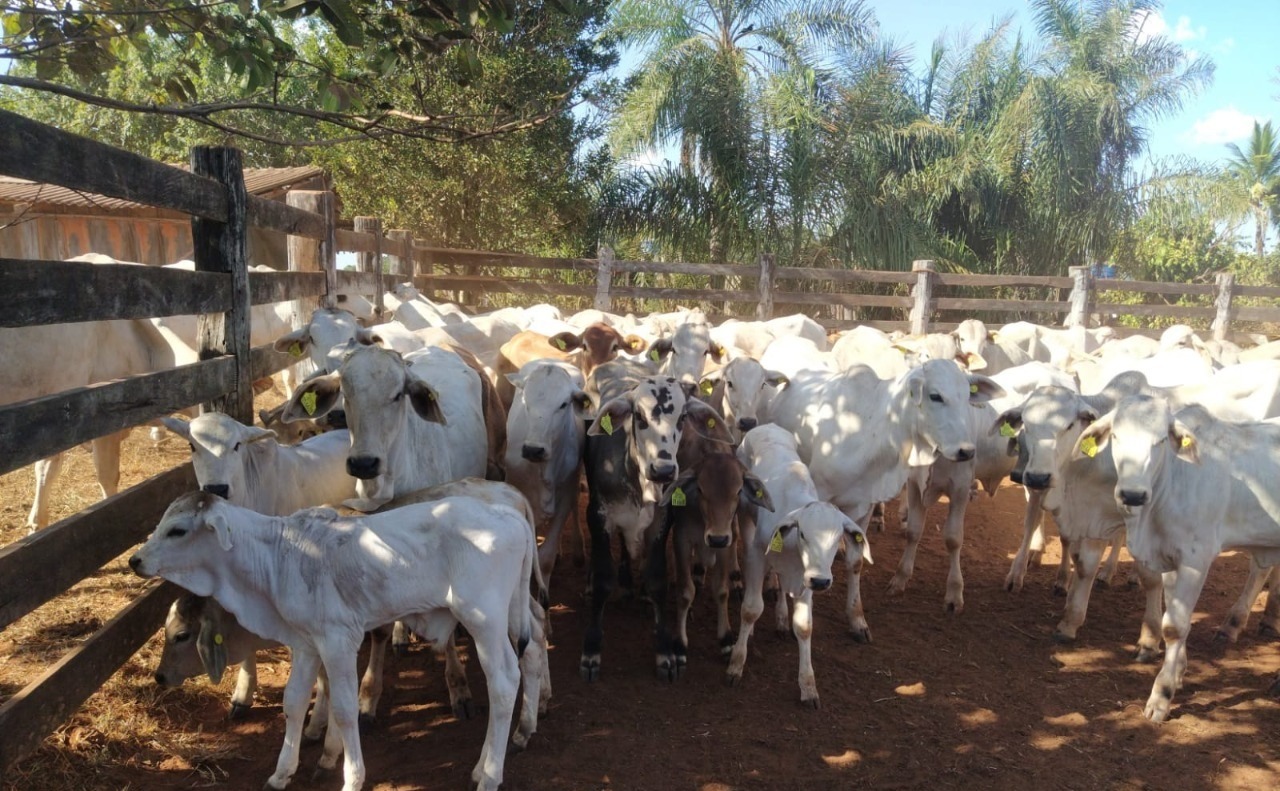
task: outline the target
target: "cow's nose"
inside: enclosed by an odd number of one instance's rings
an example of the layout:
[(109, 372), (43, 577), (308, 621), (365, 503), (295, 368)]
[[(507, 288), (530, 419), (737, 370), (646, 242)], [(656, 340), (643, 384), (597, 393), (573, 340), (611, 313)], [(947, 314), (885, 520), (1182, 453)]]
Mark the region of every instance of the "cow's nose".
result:
[(130, 568), (136, 572), (143, 561), (140, 556), (141, 555), (135, 554), (128, 561)]
[(358, 457), (349, 457), (347, 461), (347, 470), (350, 475), (356, 478), (364, 480), (374, 479), (379, 475), (380, 461), (377, 457), (365, 456)]
[(976, 453), (975, 446), (968, 444), (958, 446), (955, 456), (955, 461), (960, 462), (964, 462), (973, 459)]
[(344, 409), (333, 409), (322, 418), (322, 422), (317, 423), (330, 430), (349, 429), (347, 422)]
[(1016, 484), (1024, 484), (1024, 475), (1022, 470), (1014, 469), (1010, 474), (1010, 480)]
[(731, 545), (732, 536), (706, 535), (706, 541), (709, 547), (714, 548), (725, 548)]
[(527, 444), (522, 444), (521, 452), (524, 459), (531, 461), (544, 461), (547, 457), (547, 449), (541, 445)]
[(166, 677), (163, 672), (157, 671), (154, 675), (154, 679), (157, 684), (161, 686), (166, 686)]
[(1149, 494), (1146, 490), (1138, 489), (1121, 489), (1119, 492), (1120, 499), (1123, 505), (1130, 507), (1138, 507), (1143, 506), (1148, 502)]
[(648, 475), (649, 480), (656, 483), (668, 483), (674, 480), (677, 469), (676, 465), (668, 463), (650, 464)]
[(824, 591), (830, 587), (832, 583), (831, 578), (826, 578), (814, 577), (809, 579), (808, 586), (812, 591), (819, 592)]
[(229, 484), (208, 484), (202, 487), (203, 491), (214, 495), (223, 499), (229, 499)]
[(758, 419), (754, 418), (747, 418), (746, 417), (738, 419), (738, 428), (745, 432), (749, 431), (758, 426)]
[(1024, 472), (1021, 481), (1028, 488), (1040, 490), (1049, 488), (1052, 478), (1052, 474), (1047, 472), (1039, 473)]

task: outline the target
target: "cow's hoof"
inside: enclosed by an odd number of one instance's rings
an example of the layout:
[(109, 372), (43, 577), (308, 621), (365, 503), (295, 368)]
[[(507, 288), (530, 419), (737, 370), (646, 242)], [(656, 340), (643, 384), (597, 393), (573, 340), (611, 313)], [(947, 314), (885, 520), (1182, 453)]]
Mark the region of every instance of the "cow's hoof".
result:
[(800, 703), (803, 707), (816, 710), (820, 709), (820, 701), (818, 696), (814, 695), (813, 697), (808, 699), (802, 698)]
[(1101, 577), (1096, 577), (1093, 584), (1095, 590), (1100, 590), (1109, 589), (1111, 585), (1110, 581)]
[(1280, 698), (1280, 676), (1277, 677), (1268, 688), (1267, 693), (1270, 697), (1276, 698)]
[(1041, 563), (1043, 551), (1041, 550), (1029, 550), (1028, 557), (1028, 566), (1037, 566)]
[(1155, 723), (1160, 723), (1164, 722), (1168, 715), (1171, 703), (1170, 699), (1157, 696), (1154, 700), (1149, 700), (1144, 709), (1144, 716), (1149, 720)]
[(1216, 630), (1212, 638), (1214, 643), (1221, 644), (1235, 643), (1237, 640), (1237, 633), (1225, 626)]
[(1159, 648), (1145, 647), (1140, 646), (1133, 660), (1138, 663), (1147, 664), (1155, 662), (1159, 656)]
[(1052, 638), (1054, 642), (1062, 644), (1069, 644), (1075, 642), (1075, 638), (1073, 635), (1069, 635), (1062, 631), (1055, 629), (1052, 635)]
[(1280, 632), (1271, 623), (1265, 622), (1259, 623), (1258, 632), (1259, 637), (1266, 637), (1271, 639), (1280, 638)]
[(946, 601), (944, 607), (944, 611), (950, 614), (963, 614), (964, 606), (963, 600), (957, 600), (955, 601)]
[(680, 663), (675, 655), (662, 655), (660, 654), (655, 656), (656, 662), (656, 673), (658, 680), (662, 681), (673, 682), (678, 681), (684, 671), (684, 665)]
[(452, 703), (452, 711), (455, 717), (461, 720), (469, 720), (473, 716), (474, 710), (472, 699), (469, 697), (462, 697)]
[(281, 791), (287, 787), (293, 775), (289, 774), (281, 778), (274, 775), (268, 778), (263, 787), (265, 791)]
[(320, 763), (318, 763), (312, 772), (310, 780), (313, 782), (319, 782), (324, 780), (330, 776), (333, 770), (333, 766), (327, 767), (323, 765), (323, 757)]
[(720, 638), (720, 651), (722, 656), (726, 659), (731, 656), (734, 647), (737, 641), (736, 635), (732, 633), (728, 633)]
[[(740, 673), (736, 674), (731, 672), (725, 673), (724, 682), (726, 686), (733, 687), (740, 685), (743, 676)], [(1278, 679), (1274, 687), (1280, 688), (1280, 679)], [(1277, 692), (1275, 696), (1280, 697), (1280, 692)]]
[(358, 726), (360, 734), (366, 734), (375, 729), (377, 724), (376, 715), (362, 712), (358, 716)]
[(406, 641), (405, 643), (393, 643), (392, 648), (394, 655), (401, 658), (406, 657), (409, 653), (409, 645)]
[(1055, 583), (1053, 590), (1053, 595), (1056, 597), (1066, 597), (1068, 593), (1067, 587), (1059, 583)]
[(245, 718), (252, 707), (252, 703), (246, 704), (233, 702), (230, 707), (228, 714), (229, 720), (241, 720)]
[(870, 644), (872, 640), (871, 634), (869, 628), (865, 627), (851, 627), (851, 631), (850, 634), (855, 642), (861, 644)]
[(600, 655), (587, 655), (583, 654), (580, 659), (580, 675), (583, 680), (589, 682), (598, 680), (600, 676), (601, 666), (601, 660)]

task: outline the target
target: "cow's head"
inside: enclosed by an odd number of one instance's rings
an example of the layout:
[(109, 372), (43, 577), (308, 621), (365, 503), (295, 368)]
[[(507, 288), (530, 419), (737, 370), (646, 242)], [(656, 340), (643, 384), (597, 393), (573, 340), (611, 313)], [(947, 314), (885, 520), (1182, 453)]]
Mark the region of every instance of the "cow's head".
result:
[(616, 358), (619, 353), (638, 354), (645, 350), (645, 340), (635, 335), (623, 336), (618, 330), (602, 322), (597, 322), (584, 329), (579, 337), (580, 343), (584, 350), (583, 361), (583, 373), (588, 376), (595, 367)]
[(714, 548), (731, 547), (735, 520), (740, 506), (748, 503), (772, 512), (773, 503), (762, 481), (747, 469), (729, 449), (719, 452), (705, 455), (694, 469), (683, 472), (673, 485), (667, 489), (661, 504), (675, 508), (696, 509), (703, 528), (704, 540), (707, 546)]
[(348, 310), (323, 308), (314, 311), (307, 326), (280, 337), (272, 343), (276, 351), (287, 353), (296, 358), (309, 357), (318, 371), (332, 373), (340, 367), (344, 356), (353, 344), (376, 345), (382, 340), (375, 333), (362, 326), (355, 315)]
[(1007, 410), (998, 416), (990, 429), (990, 433), (1017, 440), (1019, 459), (1015, 471), (1023, 485), (1031, 489), (1043, 490), (1059, 486), (1070, 452), (1081, 432), (1099, 418), (1098, 414), (1073, 391), (1059, 386), (1043, 386), (1032, 391), (1022, 405)]
[(655, 484), (665, 485), (674, 481), (679, 472), (676, 454), (679, 447), (685, 416), (687, 399), (684, 390), (674, 377), (650, 377), (640, 381), (631, 391), (600, 406), (595, 419), (588, 430), (590, 436), (611, 435), (620, 431), (625, 433), (629, 441), (628, 448), (633, 460), (645, 479)]
[(716, 363), (723, 363), (727, 358), (727, 351), (710, 337), (710, 326), (704, 322), (681, 324), (671, 336), (654, 342), (649, 348), (647, 355), (650, 360), (660, 364), (660, 370), (664, 375), (675, 378), (690, 395), (701, 378), (708, 357)]
[(952, 360), (930, 360), (904, 374), (901, 380), (907, 389), (909, 401), (905, 418), (910, 430), (905, 451), (912, 466), (928, 466), (938, 454), (951, 461), (962, 462), (972, 460), (976, 454), (976, 446), (971, 435), (968, 411), (972, 405), (1003, 396), (1005, 391), (996, 382), (985, 376), (964, 373)]
[(826, 590), (832, 583), (832, 564), (843, 540), (848, 554), (852, 552), (853, 562), (863, 561), (873, 564), (869, 543), (865, 532), (836, 507), (828, 503), (816, 501), (807, 504), (787, 514), (776, 527), (770, 551), (774, 550), (779, 536), (783, 543), (784, 551), (796, 551), (803, 567), (804, 585), (815, 592)]
[(227, 637), (230, 624), (225, 612), (213, 599), (197, 596), (187, 593), (179, 597), (171, 607), (164, 624), (165, 640), (160, 661), (153, 677), (159, 686), (178, 687), (187, 679), (205, 673), (213, 683), (220, 683), (228, 663)]
[(1162, 398), (1135, 394), (1120, 400), (1113, 411), (1095, 421), (1082, 432), (1073, 449), (1073, 458), (1093, 457), (1109, 443), (1117, 477), (1115, 492), (1116, 503), (1124, 512), (1143, 507), (1151, 501), (1155, 485), (1165, 467), (1180, 460), (1193, 463), (1199, 463), (1198, 442), (1190, 429), (1174, 416), (1168, 402)]
[(711, 394), (717, 386), (722, 388), (723, 397), (722, 401), (724, 416), (735, 441), (759, 424), (759, 416), (774, 391), (788, 383), (788, 378), (780, 372), (767, 370), (758, 362), (748, 357), (739, 357), (729, 362), (727, 366), (703, 377), (700, 388), (704, 396)]
[(229, 511), (232, 507), (223, 499), (207, 492), (200, 491), (182, 495), (168, 507), (155, 530), (141, 548), (130, 558), (129, 565), (140, 576), (146, 578), (160, 576), (176, 582), (193, 594), (207, 596), (212, 594), (217, 578), (216, 570), (221, 564), (218, 558), (234, 547), (234, 532)]
[(983, 322), (975, 319), (969, 319), (960, 323), (952, 333), (958, 346), (958, 361), (970, 371), (976, 371), (985, 368), (987, 364), (983, 355), (986, 345), (994, 339)]
[(582, 430), (577, 427), (591, 406), (591, 399), (583, 390), (584, 383), (581, 372), (571, 365), (544, 360), (536, 360), (523, 366), (520, 372), (508, 375), (508, 379), (516, 388), (513, 410), (524, 409), (528, 429), (521, 450), (522, 458), (532, 462), (548, 461), (566, 441), (566, 432)]
[(297, 421), (293, 423), (287, 423), (283, 421), (282, 417), (284, 403), (271, 409), (263, 409), (258, 411), (258, 416), (263, 428), (275, 432), (278, 443), (286, 445), (294, 445), (325, 432), (327, 428), (313, 420)]
[(162, 424), (175, 434), (187, 440), (191, 448), (193, 465), (198, 483), (203, 490), (236, 503), (243, 503), (247, 493), (247, 458), (253, 444), (270, 440), (272, 447), (277, 434), (273, 431), (243, 424), (222, 413), (211, 412), (201, 415), (189, 422), (171, 417), (161, 418)]

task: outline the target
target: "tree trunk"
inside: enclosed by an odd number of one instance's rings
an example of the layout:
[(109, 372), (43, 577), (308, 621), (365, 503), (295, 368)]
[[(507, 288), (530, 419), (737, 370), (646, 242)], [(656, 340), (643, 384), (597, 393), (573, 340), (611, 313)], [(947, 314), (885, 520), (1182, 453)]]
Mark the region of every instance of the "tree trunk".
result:
[(1266, 210), (1262, 207), (1255, 207), (1255, 214), (1256, 223), (1255, 236), (1255, 251), (1257, 256), (1260, 261), (1265, 257), (1265, 248)]

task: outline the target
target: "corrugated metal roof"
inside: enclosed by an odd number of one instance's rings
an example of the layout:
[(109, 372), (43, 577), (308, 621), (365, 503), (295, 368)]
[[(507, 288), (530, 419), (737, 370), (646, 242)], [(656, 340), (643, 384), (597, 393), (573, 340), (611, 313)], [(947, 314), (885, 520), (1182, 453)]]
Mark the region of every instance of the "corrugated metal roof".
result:
[[(55, 206), (93, 208), (101, 210), (129, 210), (147, 208), (144, 204), (92, 193), (78, 191), (54, 185), (34, 182), (0, 175), (0, 202), (57, 205)], [(246, 189), (251, 194), (264, 194), (323, 175), (323, 169), (312, 166), (275, 168), (246, 168), (244, 172)]]

